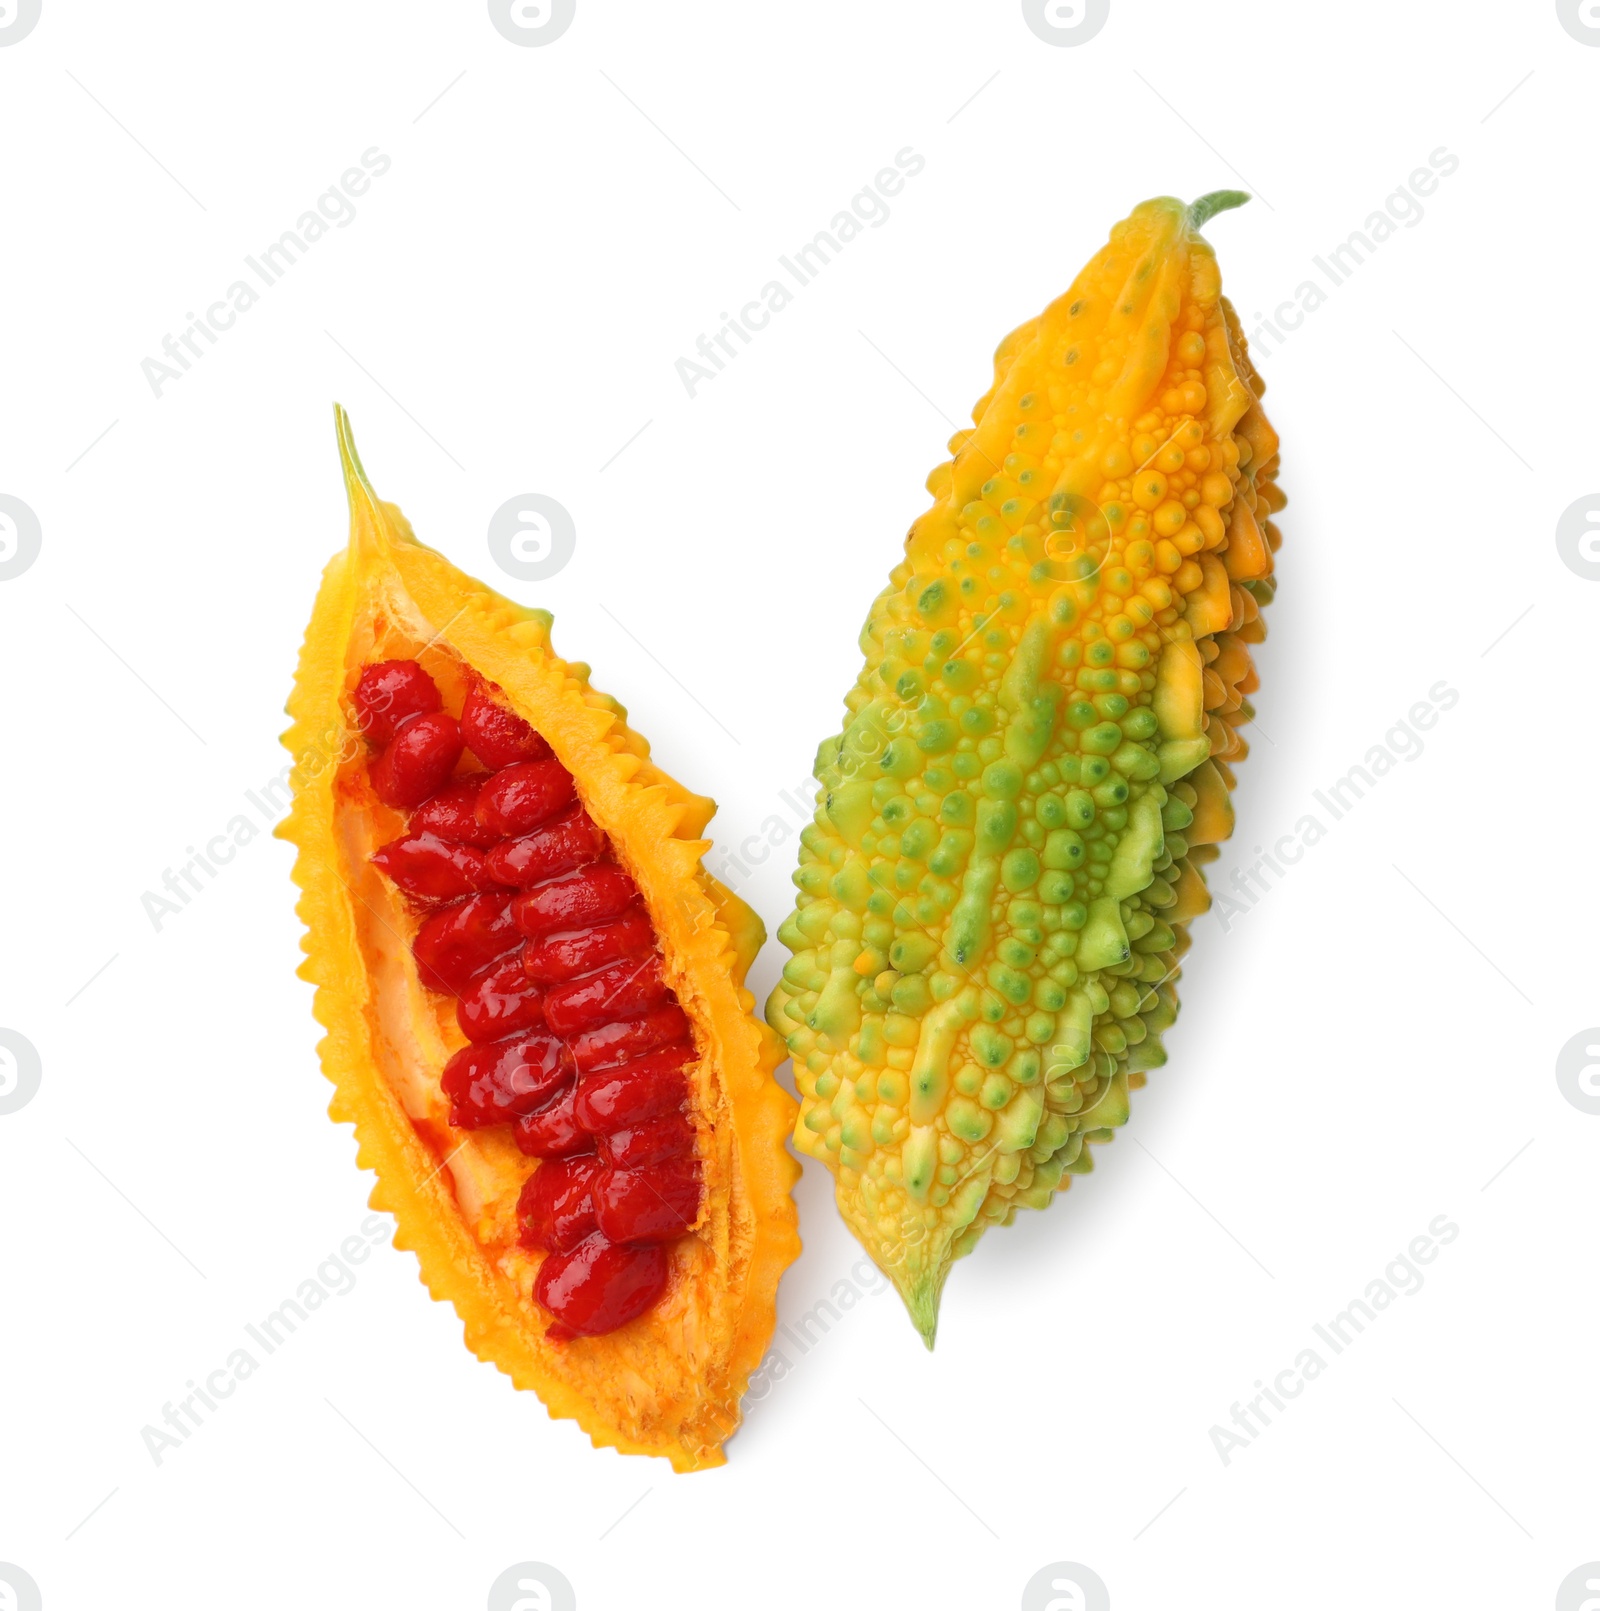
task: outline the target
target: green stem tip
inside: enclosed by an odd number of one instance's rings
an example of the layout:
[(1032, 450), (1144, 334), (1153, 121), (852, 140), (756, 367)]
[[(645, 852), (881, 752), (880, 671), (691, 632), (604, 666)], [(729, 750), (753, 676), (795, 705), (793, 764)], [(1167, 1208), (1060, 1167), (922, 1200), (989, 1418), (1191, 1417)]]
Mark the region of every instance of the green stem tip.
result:
[(894, 1278), (917, 1331), (930, 1353), (934, 1348), (940, 1298), (947, 1270), (921, 1270), (914, 1273), (906, 1272), (903, 1265)]
[(368, 479), (357, 450), (349, 418), (342, 406), (334, 403), (336, 431), (342, 469), (351, 515), (351, 543), (353, 547), (383, 531), (385, 518), (376, 493)]
[(334, 410), (337, 440), (340, 451), (342, 465), (349, 480), (352, 476), (370, 491), (370, 487), (355, 444), (352, 427), (347, 413), (339, 403), (334, 402)]
[(1243, 205), (1251, 199), (1248, 193), (1235, 190), (1220, 190), (1204, 195), (1191, 204), (1188, 210), (1188, 222), (1190, 229), (1197, 232), (1216, 215)]

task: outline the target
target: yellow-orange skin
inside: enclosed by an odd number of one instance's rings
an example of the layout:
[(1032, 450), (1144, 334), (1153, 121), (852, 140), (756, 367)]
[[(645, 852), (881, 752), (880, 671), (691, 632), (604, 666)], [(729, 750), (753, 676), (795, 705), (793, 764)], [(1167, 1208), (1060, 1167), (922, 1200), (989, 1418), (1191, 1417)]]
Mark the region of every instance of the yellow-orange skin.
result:
[(1261, 604), (1270, 599), (1278, 445), (1201, 223), (1244, 197), (1226, 192), (1189, 208), (1169, 198), (1141, 204), (1059, 300), (1000, 344), (992, 387), (927, 483), (935, 503), (917, 522), (861, 636), (866, 658), (840, 733), (818, 751), (819, 809), (803, 836), (797, 908), (778, 933), (794, 954), (766, 1011), (792, 1052), (802, 1107), (795, 1143), (835, 1172), (837, 1202), (854, 1232), (896, 1284), (930, 1347), (948, 1265), (1021, 1206), (1044, 1207), (1127, 1117), (1127, 1092), (1164, 1059), (1158, 1036), (1173, 1020), (1187, 923), (1209, 904), (1201, 868), (1232, 828), (1230, 763), (1243, 756)]
[[(508, 602), (415, 541), (402, 514), (372, 494), (339, 410), (340, 441), (352, 511), (351, 545), (328, 565), (302, 651), (284, 741), (295, 758), (293, 809), (279, 832), (296, 845), (306, 959), (299, 971), (314, 987), (323, 1071), (336, 1087), (329, 1115), (355, 1126), (358, 1164), (378, 1174), (370, 1203), (396, 1217), (395, 1246), (415, 1252), (427, 1290), (456, 1306), (471, 1350), (541, 1397), (553, 1416), (574, 1418), (598, 1446), (663, 1457), (683, 1472), (723, 1463), (722, 1445), (739, 1424), (739, 1400), (773, 1333), (777, 1279), (800, 1250), (791, 1190), (799, 1170), (784, 1148), (795, 1105), (771, 1078), (783, 1049), (757, 1017), (743, 978), (765, 935), (758, 917), (702, 870), (703, 830), (715, 807), (656, 768), (618, 703), (591, 687), (587, 666), (559, 658), (550, 645), (550, 615)], [(373, 848), (403, 831), (401, 819), (373, 797), (349, 698), (363, 663), (416, 656), (459, 711), (467, 666), (499, 685), (504, 702), (535, 726), (575, 778), (581, 800), (639, 886), (661, 943), (667, 975), (691, 1020), (701, 1057), (690, 1076), (705, 1186), (700, 1224), (673, 1246), (668, 1292), (648, 1314), (611, 1335), (554, 1344), (544, 1338), (552, 1319), (530, 1296), (540, 1256), (516, 1246), (515, 1199), (533, 1166), (503, 1130), (453, 1131), (437, 1080), (445, 1059), (464, 1042), (450, 1002), (420, 986), (409, 947), (419, 920), (367, 860)]]

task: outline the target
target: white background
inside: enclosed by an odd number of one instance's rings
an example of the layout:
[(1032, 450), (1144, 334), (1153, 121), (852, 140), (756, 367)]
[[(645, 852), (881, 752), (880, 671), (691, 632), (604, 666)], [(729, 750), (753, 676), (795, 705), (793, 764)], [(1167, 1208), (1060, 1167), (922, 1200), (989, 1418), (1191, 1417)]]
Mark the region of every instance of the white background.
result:
[[(0, 1123), (0, 1555), (37, 1579), (45, 1607), (476, 1607), (512, 1562), (556, 1563), (585, 1611), (630, 1607), (1012, 1607), (1047, 1562), (1091, 1565), (1119, 1610), (1551, 1605), (1563, 1578), (1600, 1554), (1594, 1238), (1600, 1122), (1563, 1098), (1553, 1072), (1560, 1047), (1595, 1021), (1595, 581), (1559, 559), (1556, 520), (1596, 485), (1596, 50), (1563, 32), (1553, 4), (1116, 0), (1100, 36), (1074, 49), (1041, 43), (1012, 3), (654, 4), (581, 0), (571, 31), (544, 49), (507, 44), (478, 3), (45, 4), (39, 27), (0, 57), (1, 488), (38, 514), (42, 555), (0, 591), (8, 922), (0, 933), (0, 1020), (39, 1049), (42, 1089)], [(329, 404), (347, 404), (373, 481), (456, 563), (555, 613), (559, 648), (591, 662), (672, 772), (717, 797), (720, 853), (782, 816), (859, 665), (855, 633), (1004, 334), (1060, 291), (1136, 201), (1240, 184), (1260, 199), (1208, 227), (1245, 325), (1317, 281), (1328, 298), (1275, 352), (1258, 344), (1290, 502), (1235, 835), (1212, 882), (1285, 833), (1442, 678), (1460, 702), (1253, 910), (1197, 923), (1170, 1052), (1095, 1173), (956, 1267), (931, 1357), (891, 1295), (866, 1296), (756, 1405), (717, 1473), (604, 1454), (462, 1348), (459, 1323), (388, 1245), (158, 1467), (140, 1437), (362, 1222), (369, 1185), (326, 1109), (284, 844), (261, 833), (159, 933), (140, 901), (280, 771), (281, 712), (321, 564), (346, 537)], [(374, 145), (393, 161), (359, 206), (158, 400), (139, 366)], [(927, 161), (892, 206), (692, 401), (673, 366), (908, 145)], [(1226, 1466), (1210, 1436), (1441, 1213), (1460, 1233), (1404, 1296)], [(490, 513), (523, 491), (559, 498), (577, 521), (576, 557), (547, 584), (501, 577), (485, 546)], [(799, 1191), (805, 1254), (782, 1283), (781, 1318), (798, 1321), (858, 1260), (811, 1163)], [(1444, 146), (1460, 168), (1336, 290), (1313, 267)], [(793, 842), (737, 882), (774, 930), (789, 907)], [(753, 981), (763, 997), (784, 955), (773, 941)]]

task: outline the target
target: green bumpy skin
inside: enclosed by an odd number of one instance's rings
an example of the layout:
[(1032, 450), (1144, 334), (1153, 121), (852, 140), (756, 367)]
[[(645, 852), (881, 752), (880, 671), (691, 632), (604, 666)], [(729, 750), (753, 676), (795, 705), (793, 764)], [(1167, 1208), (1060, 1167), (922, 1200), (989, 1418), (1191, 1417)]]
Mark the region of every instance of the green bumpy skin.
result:
[(1175, 982), (1190, 920), (1209, 904), (1200, 868), (1231, 829), (1230, 793), (1255, 679), (1247, 647), (1263, 637), (1258, 606), (1270, 599), (1278, 443), (1200, 223), (1243, 197), (1227, 192), (1187, 208), (1170, 198), (1142, 204), (1056, 303), (1000, 345), (994, 385), (927, 484), (934, 497), (861, 634), (866, 659), (841, 728), (817, 753), (818, 811), (802, 835), (797, 907), (778, 932), (792, 953), (766, 1014), (791, 1051), (802, 1106), (794, 1143), (834, 1171), (840, 1212), (898, 1289), (929, 1348), (949, 1264), (1020, 1207), (1045, 1207), (1128, 1117), (1129, 1091), (1166, 1060), (1159, 1036), (1177, 1015)]

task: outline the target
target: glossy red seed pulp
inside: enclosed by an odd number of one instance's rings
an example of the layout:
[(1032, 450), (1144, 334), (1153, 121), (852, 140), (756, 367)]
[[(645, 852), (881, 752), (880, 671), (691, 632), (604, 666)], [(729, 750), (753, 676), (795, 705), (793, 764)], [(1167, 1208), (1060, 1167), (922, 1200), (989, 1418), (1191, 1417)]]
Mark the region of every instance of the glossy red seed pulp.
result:
[(432, 990), (458, 996), (478, 973), (518, 945), (520, 938), (510, 916), (510, 897), (484, 894), (437, 910), (421, 925), (412, 946), (423, 983)]
[(502, 1040), (468, 1045), (448, 1059), (441, 1076), (441, 1088), (451, 1101), (450, 1124), (462, 1129), (480, 1129), (512, 1121), (539, 1109), (572, 1078), (571, 1058), (560, 1039), (531, 1030)]
[(467, 693), (461, 718), (461, 729), (467, 745), (487, 769), (497, 770), (517, 762), (544, 760), (551, 756), (550, 747), (531, 725), (495, 701), (487, 688), (475, 683)]
[[(664, 1293), (671, 1267), (666, 1244), (694, 1228), (703, 1194), (685, 1071), (695, 1058), (689, 1024), (666, 983), (656, 936), (633, 880), (611, 859), (608, 841), (577, 801), (573, 780), (535, 729), (496, 700), (494, 686), (472, 681), (459, 720), (448, 715), (433, 679), (413, 660), (365, 666), (353, 693), (358, 723), (376, 747), (368, 768), (374, 791), (385, 804), (409, 812), (406, 832), (373, 855), (374, 865), (426, 912), (412, 947), (425, 987), (456, 998), (456, 1018), (469, 1043), (449, 1060), (440, 1077), (453, 1126), (470, 1131), (508, 1124), (521, 1153), (541, 1161), (521, 1192), (516, 1213), (521, 1245), (544, 1253), (532, 1295), (555, 1320), (545, 1335), (556, 1341), (611, 1332), (649, 1310)], [(465, 748), (487, 771), (455, 776)]]
[(597, 1139), (600, 1157), (618, 1169), (640, 1169), (674, 1158), (686, 1158), (693, 1155), (695, 1137), (692, 1124), (682, 1110), (675, 1110), (629, 1127), (600, 1135)]
[(667, 1252), (660, 1244), (616, 1245), (597, 1232), (570, 1253), (549, 1255), (541, 1265), (534, 1286), (534, 1299), (559, 1319), (546, 1333), (552, 1342), (613, 1331), (650, 1309), (665, 1292), (670, 1268)]
[(669, 1159), (651, 1168), (629, 1170), (607, 1167), (595, 1180), (593, 1191), (598, 1228), (611, 1240), (621, 1242), (673, 1240), (691, 1227), (698, 1212), (700, 1189), (698, 1163), (692, 1159)]
[(566, 808), (575, 797), (572, 778), (557, 760), (518, 762), (493, 773), (481, 787), (476, 807), (479, 823), (505, 836), (526, 834)]
[(403, 722), (412, 716), (439, 711), (442, 702), (434, 681), (416, 661), (396, 660), (368, 664), (360, 675), (353, 696), (359, 724), (364, 734), (378, 744), (387, 746)]
[(518, 1218), (521, 1244), (527, 1248), (568, 1253), (597, 1229), (596, 1208), (592, 1191), (603, 1166), (597, 1156), (591, 1154), (547, 1163), (528, 1179), (518, 1199)]
[(423, 803), (411, 816), (410, 825), (413, 833), (428, 833), (442, 840), (483, 848), (498, 846), (502, 839), (493, 829), (485, 828), (477, 819), (476, 806), (478, 796), (487, 774), (454, 779)]
[(400, 889), (419, 898), (440, 900), (466, 896), (493, 888), (496, 882), (489, 874), (482, 851), (470, 846), (452, 843), (427, 832), (407, 835), (383, 847), (371, 859)]
[(517, 1145), (524, 1154), (544, 1158), (563, 1158), (591, 1151), (596, 1139), (579, 1125), (576, 1114), (577, 1088), (574, 1084), (565, 1088), (544, 1107), (518, 1120), (514, 1128)]
[(474, 978), (458, 998), (456, 1010), (458, 1025), (472, 1042), (495, 1041), (517, 1032), (542, 1027), (546, 1023), (542, 995), (538, 987), (528, 980), (519, 956), (514, 954), (495, 963)]
[(647, 913), (635, 906), (614, 923), (552, 935), (527, 945), (522, 954), (528, 979), (550, 984), (574, 978), (614, 961), (651, 956), (655, 950), (655, 938)]
[(401, 809), (419, 806), (449, 778), (462, 754), (463, 745), (457, 722), (443, 711), (409, 717), (400, 724), (393, 737), (369, 768), (374, 791), (385, 804)]
[(581, 1073), (576, 1086), (575, 1111), (578, 1123), (590, 1134), (597, 1136), (632, 1127), (643, 1122), (680, 1109), (688, 1095), (683, 1069), (694, 1059), (693, 1049), (685, 1043), (654, 1051), (618, 1065)]
[(535, 885), (553, 876), (573, 870), (603, 854), (606, 847), (604, 837), (583, 810), (579, 808), (524, 836), (500, 841), (488, 855), (488, 868), (498, 883), (521, 888)]

